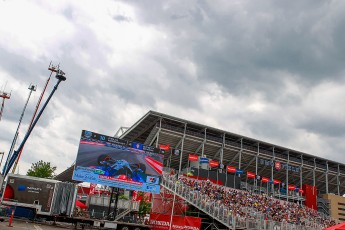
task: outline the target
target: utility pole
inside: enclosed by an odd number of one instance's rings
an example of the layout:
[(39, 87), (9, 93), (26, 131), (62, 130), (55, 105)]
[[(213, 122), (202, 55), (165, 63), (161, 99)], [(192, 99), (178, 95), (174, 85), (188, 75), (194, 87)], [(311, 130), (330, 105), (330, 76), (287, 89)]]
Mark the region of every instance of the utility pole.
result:
[(11, 95), (11, 93), (7, 93), (3, 91), (0, 91), (0, 96), (2, 99), (2, 103), (0, 111), (0, 122), (2, 117), (3, 112), (5, 99), (10, 99)]
[[(50, 63), (48, 70), (51, 70), (50, 75), (46, 82), (43, 90), (41, 94), (37, 104), (29, 126), (27, 132), (29, 131), (32, 125), (35, 118), (41, 102), (52, 75), (54, 73), (52, 72), (57, 72), (59, 70), (59, 66), (55, 66)], [(24, 146), (23, 147), (19, 153), (18, 158), (16, 160), (12, 170), (12, 174), (13, 172), (14, 174), (16, 169), (21, 156)]]
[(26, 102), (20, 117), (16, 132), (11, 145), (7, 158), (5, 164), (3, 168), (3, 175), (6, 169), (10, 159), (12, 155), (12, 152), (17, 141), (18, 135), (19, 135), (19, 131), (24, 114), (30, 98), (33, 91), (36, 91), (36, 86), (31, 84), (30, 84), (29, 88), (30, 92), (29, 94)]

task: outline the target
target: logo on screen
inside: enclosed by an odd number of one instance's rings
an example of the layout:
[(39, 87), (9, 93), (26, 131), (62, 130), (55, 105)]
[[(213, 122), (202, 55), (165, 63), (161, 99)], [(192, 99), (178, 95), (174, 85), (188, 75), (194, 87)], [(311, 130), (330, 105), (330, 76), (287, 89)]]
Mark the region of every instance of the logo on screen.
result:
[(138, 149), (139, 150), (143, 150), (143, 144), (134, 142), (133, 144), (132, 142), (132, 148)]
[(152, 184), (158, 184), (158, 178), (157, 177), (147, 176), (146, 182)]
[(26, 190), (26, 186), (24, 185), (19, 185), (18, 187), (18, 191), (25, 191)]
[(105, 136), (101, 135), (100, 138), (101, 141), (105, 141)]
[(92, 132), (88, 131), (85, 131), (84, 135), (86, 138), (90, 138), (92, 136)]

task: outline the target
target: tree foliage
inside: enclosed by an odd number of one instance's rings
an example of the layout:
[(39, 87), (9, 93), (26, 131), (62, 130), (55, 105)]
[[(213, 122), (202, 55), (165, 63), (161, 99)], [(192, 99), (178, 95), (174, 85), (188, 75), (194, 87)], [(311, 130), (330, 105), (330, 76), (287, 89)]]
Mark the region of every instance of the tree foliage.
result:
[(49, 162), (45, 162), (41, 160), (35, 163), (32, 163), (31, 167), (32, 168), (27, 171), (27, 175), (41, 178), (53, 178), (55, 175), (56, 166), (51, 166), (51, 163)]
[(149, 213), (150, 213), (151, 209), (151, 204), (148, 200), (148, 197), (146, 197), (144, 192), (139, 192), (138, 195), (139, 197), (142, 196), (142, 198), (140, 202), (139, 209), (139, 216), (144, 216)]

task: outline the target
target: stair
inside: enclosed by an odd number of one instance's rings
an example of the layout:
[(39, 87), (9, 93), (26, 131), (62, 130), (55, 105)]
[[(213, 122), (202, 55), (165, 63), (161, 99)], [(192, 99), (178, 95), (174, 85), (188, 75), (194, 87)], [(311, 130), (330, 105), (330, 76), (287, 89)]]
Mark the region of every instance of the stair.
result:
[[(248, 223), (245, 219), (241, 221), (241, 220), (235, 217), (228, 214), (228, 208), (219, 203), (207, 201), (207, 196), (199, 193), (199, 192), (191, 190), (188, 187), (184, 186), (177, 181), (172, 179), (167, 176), (163, 176), (163, 178), (161, 186), (162, 186), (173, 194), (175, 194), (180, 197), (206, 214), (211, 218), (222, 224), (227, 229), (248, 229)], [(256, 225), (261, 225), (260, 223), (256, 223)]]
[(146, 139), (144, 143), (144, 145), (145, 145), (149, 146), (151, 143), (151, 142), (155, 137), (159, 129), (156, 125), (151, 131), (147, 138)]

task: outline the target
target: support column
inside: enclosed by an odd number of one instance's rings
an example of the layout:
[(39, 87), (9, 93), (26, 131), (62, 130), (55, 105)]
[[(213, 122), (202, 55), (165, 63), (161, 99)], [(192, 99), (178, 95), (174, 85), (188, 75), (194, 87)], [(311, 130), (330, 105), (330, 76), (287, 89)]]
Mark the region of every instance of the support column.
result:
[(205, 128), (204, 135), (204, 139), (202, 145), (202, 157), (204, 157), (204, 149), (206, 140), (207, 128)]
[(159, 129), (157, 133), (156, 146), (156, 148), (158, 148), (159, 142), (159, 136), (161, 131), (162, 123), (162, 117), (160, 117), (160, 121), (158, 122), (160, 122), (159, 127)]
[(340, 196), (340, 185), (339, 187), (340, 183), (339, 177), (340, 173), (340, 167), (338, 163), (337, 179), (337, 188), (338, 196)]
[[(223, 135), (223, 139), (220, 155), (220, 165), (221, 163), (224, 167), (223, 161), (224, 151), (225, 145), (225, 141), (226, 137), (225, 134), (226, 136), (225, 132)], [(223, 169), (221, 169), (222, 171), (223, 173)]]
[(314, 163), (313, 176), (313, 186), (317, 185), (316, 184), (315, 178), (316, 164), (316, 160), (314, 157)]
[(328, 165), (328, 161), (326, 161), (326, 170), (325, 174), (326, 186), (326, 194), (328, 194), (329, 193), (328, 188), (328, 169), (329, 171)]
[(288, 201), (289, 194), (288, 185), (289, 187), (289, 182), (288, 178), (289, 179), (288, 175), (289, 161), (289, 151), (287, 151), (287, 159), (288, 157), (287, 161), (286, 174), (286, 196), (287, 194), (286, 200)]
[[(260, 151), (259, 141), (258, 144), (256, 157), (256, 161), (255, 172), (256, 177), (258, 173), (258, 158), (260, 153), (259, 149)], [(257, 190), (257, 178), (255, 178), (255, 187)]]
[[(274, 146), (272, 150), (273, 158), (273, 166), (271, 168), (271, 179), (273, 182), (274, 178), (274, 170), (275, 166), (274, 168), (275, 160), (275, 149)], [(271, 186), (271, 190), (273, 194), (274, 197), (274, 183), (272, 183)]]
[[(243, 138), (241, 138), (241, 148), (239, 154), (239, 161), (238, 168), (241, 169), (241, 161), (243, 146)], [(238, 174), (239, 177), (242, 177), (240, 176), (242, 175)]]
[(302, 189), (303, 181), (303, 169), (302, 169), (304, 164), (303, 161), (303, 155), (301, 155), (301, 159), (300, 174), (300, 189)]
[(185, 123), (184, 131), (181, 145), (180, 161), (179, 164), (179, 173), (181, 173), (182, 161), (183, 153), (184, 149), (183, 151), (184, 146), (184, 142), (186, 135), (186, 133), (187, 123)]

